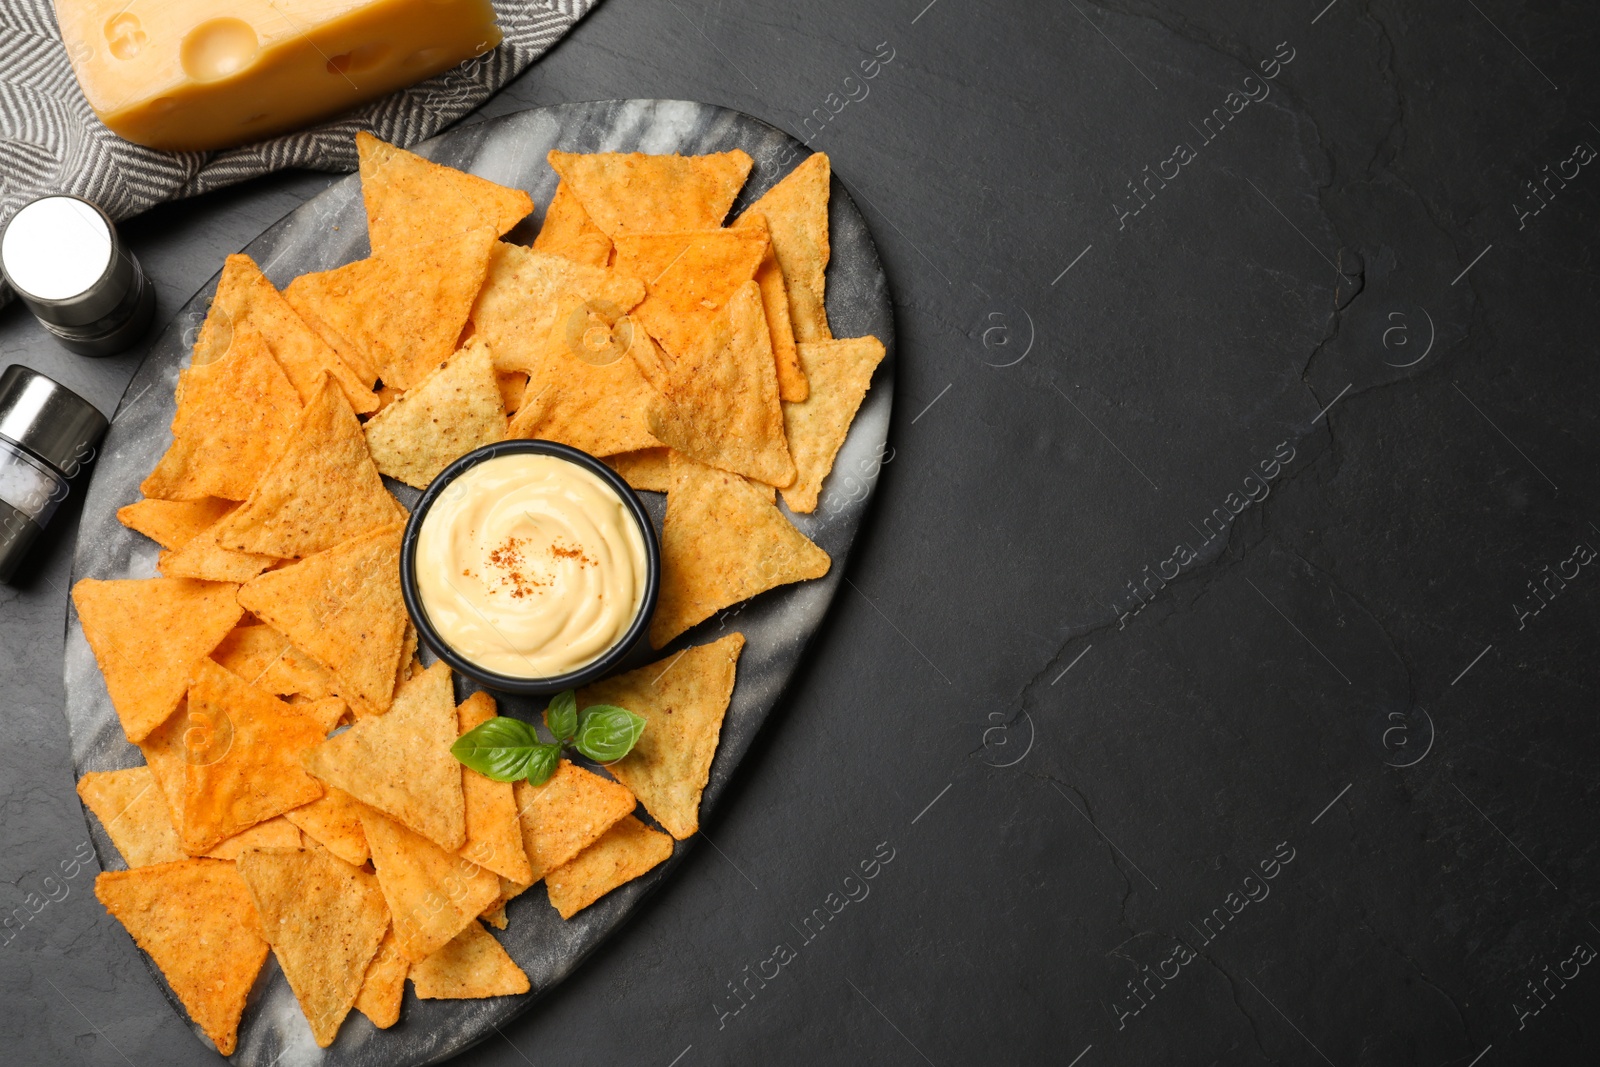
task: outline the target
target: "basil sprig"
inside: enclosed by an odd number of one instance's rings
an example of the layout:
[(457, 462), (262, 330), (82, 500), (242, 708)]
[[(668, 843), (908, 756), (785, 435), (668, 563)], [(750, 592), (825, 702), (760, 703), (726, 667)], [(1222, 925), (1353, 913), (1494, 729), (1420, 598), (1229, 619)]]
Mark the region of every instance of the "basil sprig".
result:
[(570, 747), (598, 763), (612, 763), (630, 752), (642, 734), (647, 720), (627, 710), (613, 705), (594, 705), (579, 712), (573, 689), (557, 694), (545, 712), (545, 720), (556, 740), (553, 744), (541, 741), (533, 725), (512, 717), (497, 717), (484, 722), (456, 740), (450, 751), (460, 763), (496, 781), (507, 782), (525, 778), (533, 785), (543, 784), (555, 771), (564, 748)]

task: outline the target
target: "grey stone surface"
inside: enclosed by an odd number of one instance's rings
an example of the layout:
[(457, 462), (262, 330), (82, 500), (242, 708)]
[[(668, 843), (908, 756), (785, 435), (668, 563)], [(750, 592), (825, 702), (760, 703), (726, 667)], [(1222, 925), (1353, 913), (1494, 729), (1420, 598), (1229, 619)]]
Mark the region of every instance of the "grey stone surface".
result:
[[(1597, 582), (1588, 565), (1552, 578), (1580, 541), (1598, 549), (1593, 166), (1575, 166), (1574, 144), (1595, 145), (1594, 13), (1578, 4), (1202, 3), (789, 5), (611, 0), (481, 113), (616, 96), (702, 99), (766, 118), (828, 151), (873, 228), (897, 304), (896, 450), (822, 633), (731, 783), (709, 835), (619, 934), (533, 1010), (460, 1058), (482, 1064), (1010, 1063), (1113, 1064), (1578, 1064), (1597, 1059), (1595, 963), (1574, 972), (1576, 944), (1595, 946)], [(91, 869), (60, 879), (87, 833), (73, 791), (60, 681), (70, 538), (65, 530), (29, 585), (0, 593), (5, 746), (0, 746), (0, 907), (30, 916), (0, 949), (7, 1063), (213, 1063), (167, 1007), (128, 939), (91, 899)], [(218, 263), (328, 181), (290, 175), (150, 214), (127, 229), (170, 314), (204, 283)], [(0, 313), (0, 356), (40, 368), (112, 410), (138, 355), (92, 364), (56, 350), (15, 306)], [(882, 844), (893, 856), (849, 903), (843, 879)], [(1244, 481), (1282, 450), (1271, 485)], [(1282, 41), (1294, 54), (1264, 80)]]

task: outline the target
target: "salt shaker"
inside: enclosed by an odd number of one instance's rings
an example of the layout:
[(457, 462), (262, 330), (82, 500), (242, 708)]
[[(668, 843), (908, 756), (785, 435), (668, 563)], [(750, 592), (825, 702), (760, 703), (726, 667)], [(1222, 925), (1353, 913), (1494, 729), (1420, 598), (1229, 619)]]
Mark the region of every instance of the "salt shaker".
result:
[(71, 491), (70, 480), (93, 458), (95, 447), (109, 425), (103, 415), (91, 404), (48, 377), (16, 364), (0, 373), (0, 583), (10, 583), (27, 553), (44, 531), (58, 507)]

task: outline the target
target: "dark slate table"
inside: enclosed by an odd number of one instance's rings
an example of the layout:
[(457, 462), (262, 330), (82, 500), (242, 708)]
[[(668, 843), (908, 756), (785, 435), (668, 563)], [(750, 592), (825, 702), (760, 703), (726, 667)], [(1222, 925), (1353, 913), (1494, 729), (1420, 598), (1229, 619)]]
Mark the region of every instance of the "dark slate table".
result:
[[(1595, 15), (1583, 4), (1459, 0), (987, 5), (955, 0), (868, 5), (611, 0), (481, 114), (567, 100), (675, 96), (729, 105), (778, 123), (828, 152), (876, 231), (897, 302), (900, 355), (892, 458), (830, 621), (685, 870), (567, 984), (461, 1061), (490, 1064), (1008, 1063), (1101, 1064), (1580, 1064), (1600, 1058), (1595, 641), (1600, 602), (1594, 330), (1597, 320)], [(0, 591), (0, 905), (13, 921), (0, 937), (0, 1060), (28, 1064), (214, 1063), (168, 1008), (127, 938), (95, 903), (61, 711), (62, 637), (74, 516), (66, 514), (28, 583)], [(290, 174), (153, 212), (125, 228), (170, 314), (238, 248), (329, 180)], [(15, 305), (0, 313), (0, 358), (40, 368), (112, 412), (139, 354), (94, 362), (65, 354)]]

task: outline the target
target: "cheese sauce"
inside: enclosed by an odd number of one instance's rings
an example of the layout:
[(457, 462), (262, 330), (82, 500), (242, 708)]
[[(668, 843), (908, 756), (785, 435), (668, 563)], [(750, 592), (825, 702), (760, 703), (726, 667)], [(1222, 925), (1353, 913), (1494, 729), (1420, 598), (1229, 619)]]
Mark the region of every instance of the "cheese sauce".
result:
[(600, 657), (623, 637), (638, 614), (646, 588), (647, 560), (643, 538), (629, 509), (613, 489), (590, 471), (553, 455), (515, 454), (488, 459), (463, 472), (436, 498), (420, 526), (415, 559), (416, 584), (429, 619), (444, 640), (461, 655), (489, 671), (520, 678), (552, 677), (580, 668)]

